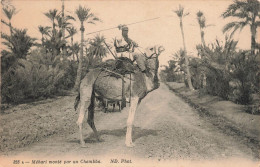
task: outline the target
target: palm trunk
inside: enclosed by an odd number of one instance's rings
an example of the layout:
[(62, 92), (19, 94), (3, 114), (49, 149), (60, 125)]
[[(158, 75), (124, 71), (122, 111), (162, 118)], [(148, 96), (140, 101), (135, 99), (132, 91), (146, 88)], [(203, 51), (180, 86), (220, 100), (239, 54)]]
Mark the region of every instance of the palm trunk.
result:
[(204, 30), (203, 32), (202, 28), (200, 28), (201, 40), (202, 43), (204, 47), (206, 46), (205, 43), (204, 34)]
[(184, 34), (183, 27), (182, 19), (180, 17), (180, 26), (183, 40), (184, 54), (186, 67), (187, 73), (187, 78), (189, 89), (194, 90), (193, 85), (192, 87), (191, 76), (189, 66), (189, 62), (186, 49), (185, 40)]
[(77, 52), (76, 56), (78, 64), (79, 62), (79, 57)]
[(42, 48), (43, 46), (44, 41), (43, 32), (42, 34), (42, 40), (41, 38), (42, 42)]
[(53, 34), (52, 33), (54, 39), (56, 35), (55, 22), (53, 17), (52, 23), (53, 21), (53, 23), (52, 27), (53, 25), (52, 29), (53, 28), (52, 32)]
[(254, 55), (255, 55), (256, 43), (256, 38), (255, 40), (256, 36), (256, 29), (257, 27), (254, 23), (253, 26), (252, 24), (250, 28), (251, 30), (251, 54)]
[(82, 69), (83, 53), (83, 48), (84, 36), (84, 32), (85, 28), (84, 30), (83, 20), (81, 23), (81, 29), (80, 27), (81, 33), (81, 39), (80, 50), (79, 65), (78, 63), (77, 75), (74, 87), (74, 90), (78, 90), (80, 85), (81, 77)]
[(73, 45), (73, 35), (71, 38), (71, 45), (72, 51), (73, 61), (75, 61), (75, 55)]
[(62, 0), (62, 38), (64, 41), (65, 37), (65, 33), (64, 20), (64, 7), (65, 9), (64, 4), (64, 0)]
[[(52, 25), (53, 23), (52, 27), (53, 25), (52, 34), (52, 39), (51, 40), (52, 42), (55, 41), (56, 31), (55, 30), (55, 26), (54, 17), (52, 20)], [(57, 55), (57, 51), (53, 44), (52, 45), (52, 57), (53, 61), (54, 59)]]
[[(65, 34), (64, 19), (64, 0), (62, 0), (62, 40), (65, 40)], [(62, 49), (62, 57), (65, 58), (65, 46), (63, 46)]]
[(10, 35), (12, 36), (13, 32), (11, 22), (11, 20), (9, 20)]
[[(201, 29), (201, 25), (200, 27), (201, 41), (204, 48), (206, 46), (204, 36), (204, 32), (202, 28)], [(206, 88), (206, 75), (204, 70), (202, 73), (202, 86), (201, 84), (202, 88)], [(201, 58), (203, 58), (204, 54), (203, 53)]]

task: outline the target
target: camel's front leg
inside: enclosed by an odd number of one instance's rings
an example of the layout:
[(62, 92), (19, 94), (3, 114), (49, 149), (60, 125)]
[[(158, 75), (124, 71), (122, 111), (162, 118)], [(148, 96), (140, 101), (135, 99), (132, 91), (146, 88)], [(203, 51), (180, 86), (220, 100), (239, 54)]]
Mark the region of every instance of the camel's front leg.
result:
[(85, 101), (81, 101), (80, 103), (80, 107), (79, 116), (77, 122), (77, 123), (79, 127), (79, 135), (80, 143), (82, 147), (85, 147), (85, 142), (83, 138), (83, 134), (82, 129), (83, 122), (85, 115), (87, 107), (86, 108), (86, 103)]
[(79, 135), (80, 143), (82, 147), (85, 147), (85, 142), (83, 138), (83, 134), (82, 129), (83, 122), (86, 112), (90, 105), (91, 101), (92, 87), (85, 87), (87, 88), (82, 88), (80, 94), (81, 98), (79, 111), (79, 116), (77, 122), (77, 123), (79, 127)]
[(127, 127), (126, 138), (125, 143), (127, 147), (133, 147), (134, 145), (132, 141), (132, 131), (133, 123), (135, 115), (135, 111), (136, 111), (139, 98), (137, 97), (132, 97), (131, 101), (130, 110), (129, 108), (129, 113), (127, 121)]

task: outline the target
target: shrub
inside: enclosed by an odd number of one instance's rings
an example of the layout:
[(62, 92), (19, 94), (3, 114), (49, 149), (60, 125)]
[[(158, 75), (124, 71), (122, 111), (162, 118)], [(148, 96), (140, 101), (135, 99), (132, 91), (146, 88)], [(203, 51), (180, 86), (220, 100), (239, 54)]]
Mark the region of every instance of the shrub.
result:
[(18, 103), (23, 102), (29, 100), (34, 100), (34, 99), (51, 97), (63, 91), (63, 90), (67, 90), (73, 87), (75, 79), (77, 64), (66, 60), (61, 61), (60, 57), (57, 56), (53, 62), (49, 61), (52, 55), (48, 54), (42, 49), (35, 49), (31, 54), (27, 56), (27, 59), (18, 59), (16, 63), (9, 68), (7, 72), (2, 75), (2, 84), (1, 88), (2, 92), (2, 103)]
[(201, 56), (201, 66), (203, 67), (206, 74), (207, 80), (206, 91), (210, 94), (219, 96), (227, 100), (231, 100), (238, 103), (243, 104), (250, 104), (252, 100), (251, 95), (252, 93), (259, 92), (259, 63), (257, 60), (258, 56), (251, 55), (250, 51), (241, 51), (237, 52), (236, 50), (237, 41), (235, 41), (230, 38), (226, 38), (222, 45), (218, 40), (209, 47), (197, 46), (198, 51)]
[(236, 85), (232, 86), (232, 92), (230, 96), (231, 96), (233, 101), (234, 101), (241, 104), (250, 104), (252, 101), (252, 97), (250, 96), (254, 93), (259, 93), (259, 61), (258, 63), (256, 57), (250, 54), (250, 52), (243, 51), (238, 53), (234, 56), (231, 59), (231, 69), (230, 74), (232, 78), (233, 83)]
[(190, 59), (190, 64), (189, 62), (190, 68), (191, 78), (192, 84), (194, 88), (194, 89), (198, 89), (202, 88), (203, 74), (203, 66), (201, 64), (201, 59), (197, 58), (194, 58)]
[(230, 91), (229, 82), (231, 79), (230, 72), (229, 74), (230, 63), (231, 57), (236, 54), (235, 47), (236, 49), (237, 41), (235, 41), (230, 38), (226, 37), (225, 41), (223, 42), (218, 41), (220, 40), (216, 40), (216, 42), (211, 44), (212, 45), (206, 46), (198, 45), (197, 48), (198, 52), (201, 57), (201, 65), (203, 68), (204, 72), (206, 76), (206, 89), (209, 94), (216, 95), (221, 97), (227, 100)]

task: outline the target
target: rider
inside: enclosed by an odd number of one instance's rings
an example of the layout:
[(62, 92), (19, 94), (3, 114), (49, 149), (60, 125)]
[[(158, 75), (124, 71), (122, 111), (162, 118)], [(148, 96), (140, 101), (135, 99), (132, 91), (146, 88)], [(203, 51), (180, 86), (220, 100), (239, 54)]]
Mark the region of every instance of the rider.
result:
[(137, 65), (141, 70), (143, 73), (146, 69), (145, 62), (145, 58), (143, 55), (139, 54), (134, 54), (133, 56), (133, 53), (136, 47), (138, 47), (138, 44), (134, 41), (128, 37), (128, 30), (129, 30), (127, 26), (125, 25), (120, 25), (118, 26), (119, 30), (122, 30), (122, 38), (116, 38), (114, 42), (114, 43), (116, 50), (117, 53), (121, 53), (121, 57), (123, 57), (131, 59), (132, 62), (136, 61)]
[(119, 30), (122, 30), (122, 37), (116, 38), (114, 44), (116, 48), (117, 53), (122, 53), (121, 55), (127, 52), (129, 53), (134, 52), (134, 48), (138, 46), (139, 45), (128, 37), (128, 27), (125, 25), (120, 25), (118, 26)]

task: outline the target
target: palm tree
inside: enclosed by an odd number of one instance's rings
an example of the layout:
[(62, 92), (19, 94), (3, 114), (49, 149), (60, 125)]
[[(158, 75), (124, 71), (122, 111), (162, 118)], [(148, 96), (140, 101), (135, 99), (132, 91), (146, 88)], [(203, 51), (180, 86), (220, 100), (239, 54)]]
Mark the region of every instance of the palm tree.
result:
[[(204, 37), (205, 33), (204, 31), (205, 29), (206, 28), (212, 25), (206, 25), (206, 19), (203, 13), (204, 12), (198, 11), (197, 14), (197, 20), (200, 28), (201, 42), (203, 47), (207, 46), (206, 45)], [(206, 85), (206, 76), (205, 72), (202, 71), (203, 81), (202, 80), (202, 85), (205, 89)], [(202, 55), (203, 57), (203, 54)]]
[(108, 53), (108, 49), (104, 44), (105, 40), (104, 36), (98, 35), (96, 35), (89, 43), (90, 45), (88, 49), (89, 53), (88, 51), (90, 57), (92, 57), (90, 58), (89, 59), (89, 64), (93, 64), (92, 63), (91, 58), (93, 59), (97, 59), (95, 60), (100, 61), (105, 57), (106, 57), (107, 53)]
[(25, 59), (30, 49), (34, 44), (34, 42), (36, 39), (29, 36), (26, 29), (15, 29), (14, 27), (13, 31), (13, 35), (8, 35), (3, 33), (1, 34), (1, 38), (5, 40), (1, 43), (3, 44), (10, 50), (6, 52), (15, 57), (15, 59), (22, 58), (20, 59)]
[(206, 26), (205, 24), (206, 20), (204, 15), (203, 12), (199, 11), (197, 13), (197, 20), (199, 24), (201, 37), (201, 41), (203, 45), (204, 46), (205, 46), (204, 31), (204, 30)]
[(10, 7), (8, 6), (12, 7), (13, 7), (13, 6), (10, 0), (2, 0), (1, 3), (2, 6), (5, 7)]
[(44, 35), (47, 35), (49, 32), (49, 30), (51, 27), (46, 26), (48, 27), (38, 26), (38, 30), (39, 30), (42, 36), (42, 40), (41, 38), (42, 42), (42, 46), (44, 42)]
[(75, 12), (81, 24), (81, 29), (80, 27), (81, 35), (80, 52), (79, 63), (77, 71), (77, 75), (75, 83), (74, 88), (76, 91), (79, 87), (81, 78), (82, 66), (83, 55), (84, 33), (85, 29), (84, 26), (84, 22), (91, 23), (91, 24), (95, 24), (96, 21), (100, 21), (94, 14), (90, 12), (90, 8), (83, 7), (80, 5), (76, 12)]
[[(61, 35), (63, 35), (63, 39), (65, 39), (65, 31), (68, 27), (72, 25), (69, 21), (70, 20), (75, 20), (75, 18), (71, 16), (68, 15), (63, 18), (62, 18), (59, 14), (56, 18), (58, 24), (59, 30), (60, 28), (63, 34)], [(64, 28), (64, 33), (63, 31)]]
[(56, 28), (55, 30), (56, 25), (55, 20), (58, 16), (58, 10), (56, 9), (51, 10), (51, 9), (46, 13), (44, 13), (46, 17), (47, 17), (51, 20), (52, 24), (52, 30), (53, 28), (52, 33), (52, 35), (55, 36), (56, 32)]
[[(61, 29), (56, 29), (57, 24), (59, 26), (59, 20), (62, 20), (60, 16), (60, 14), (57, 9), (53, 9), (51, 10), (50, 10), (46, 13), (44, 13), (46, 17), (47, 16), (51, 21), (52, 23), (52, 32), (50, 36), (51, 39), (46, 41), (46, 46), (52, 54), (53, 59), (54, 58), (58, 55), (60, 54), (60, 50), (63, 49), (66, 44), (66, 42), (62, 37), (62, 32), (61, 28), (63, 27), (59, 27)], [(56, 22), (57, 20), (58, 24)]]
[[(74, 49), (73, 48), (73, 36), (77, 33), (77, 29), (73, 27), (68, 27), (67, 30), (69, 34), (68, 38), (69, 37), (71, 37), (71, 49)], [(73, 60), (75, 60), (74, 51), (72, 50)]]
[(64, 0), (62, 0), (62, 17), (61, 15), (62, 21), (62, 34), (63, 40), (65, 37), (65, 29), (64, 25), (65, 19), (64, 8), (65, 10)]
[[(76, 20), (71, 16), (61, 16), (59, 15), (56, 17), (59, 29), (59, 31), (61, 31), (62, 36), (62, 40), (64, 40), (64, 45), (65, 43), (66, 38), (67, 38), (69, 37), (65, 37), (65, 29), (66, 29), (72, 24), (68, 21), (71, 20)], [(66, 45), (62, 46), (62, 56), (65, 57), (66, 47)]]
[(8, 24), (4, 21), (2, 20), (0, 21), (7, 25), (8, 25), (10, 29), (10, 33), (12, 36), (13, 30), (11, 23), (11, 20), (14, 15), (17, 14), (16, 8), (12, 6), (8, 7), (9, 6), (5, 7), (4, 6), (3, 11), (4, 13), (7, 18), (8, 18), (9, 22)]
[(251, 34), (251, 53), (255, 55), (255, 50), (257, 45), (256, 42), (256, 35), (257, 27), (260, 26), (260, 22), (259, 20), (260, 16), (259, 11), (260, 13), (260, 2), (257, 0), (247, 0), (243, 1), (235, 0), (227, 9), (222, 15), (223, 18), (234, 17), (238, 19), (238, 21), (234, 21), (229, 23), (224, 26), (223, 31), (224, 32), (226, 32), (232, 29), (234, 29), (233, 30), (231, 34), (232, 36), (238, 29), (242, 30), (245, 26), (249, 25), (250, 26)]
[(72, 54), (72, 55), (76, 55), (77, 61), (79, 64), (79, 58), (78, 54), (80, 50), (80, 44), (77, 42), (75, 43), (71, 46)]
[(176, 13), (180, 20), (180, 25), (182, 37), (183, 40), (184, 54), (187, 73), (187, 77), (188, 85), (191, 90), (195, 90), (194, 89), (191, 82), (191, 77), (189, 67), (189, 61), (188, 59), (186, 47), (184, 34), (183, 27), (183, 18), (188, 15), (189, 15), (189, 12), (184, 12), (184, 8), (180, 5), (179, 4), (179, 9), (174, 11)]

